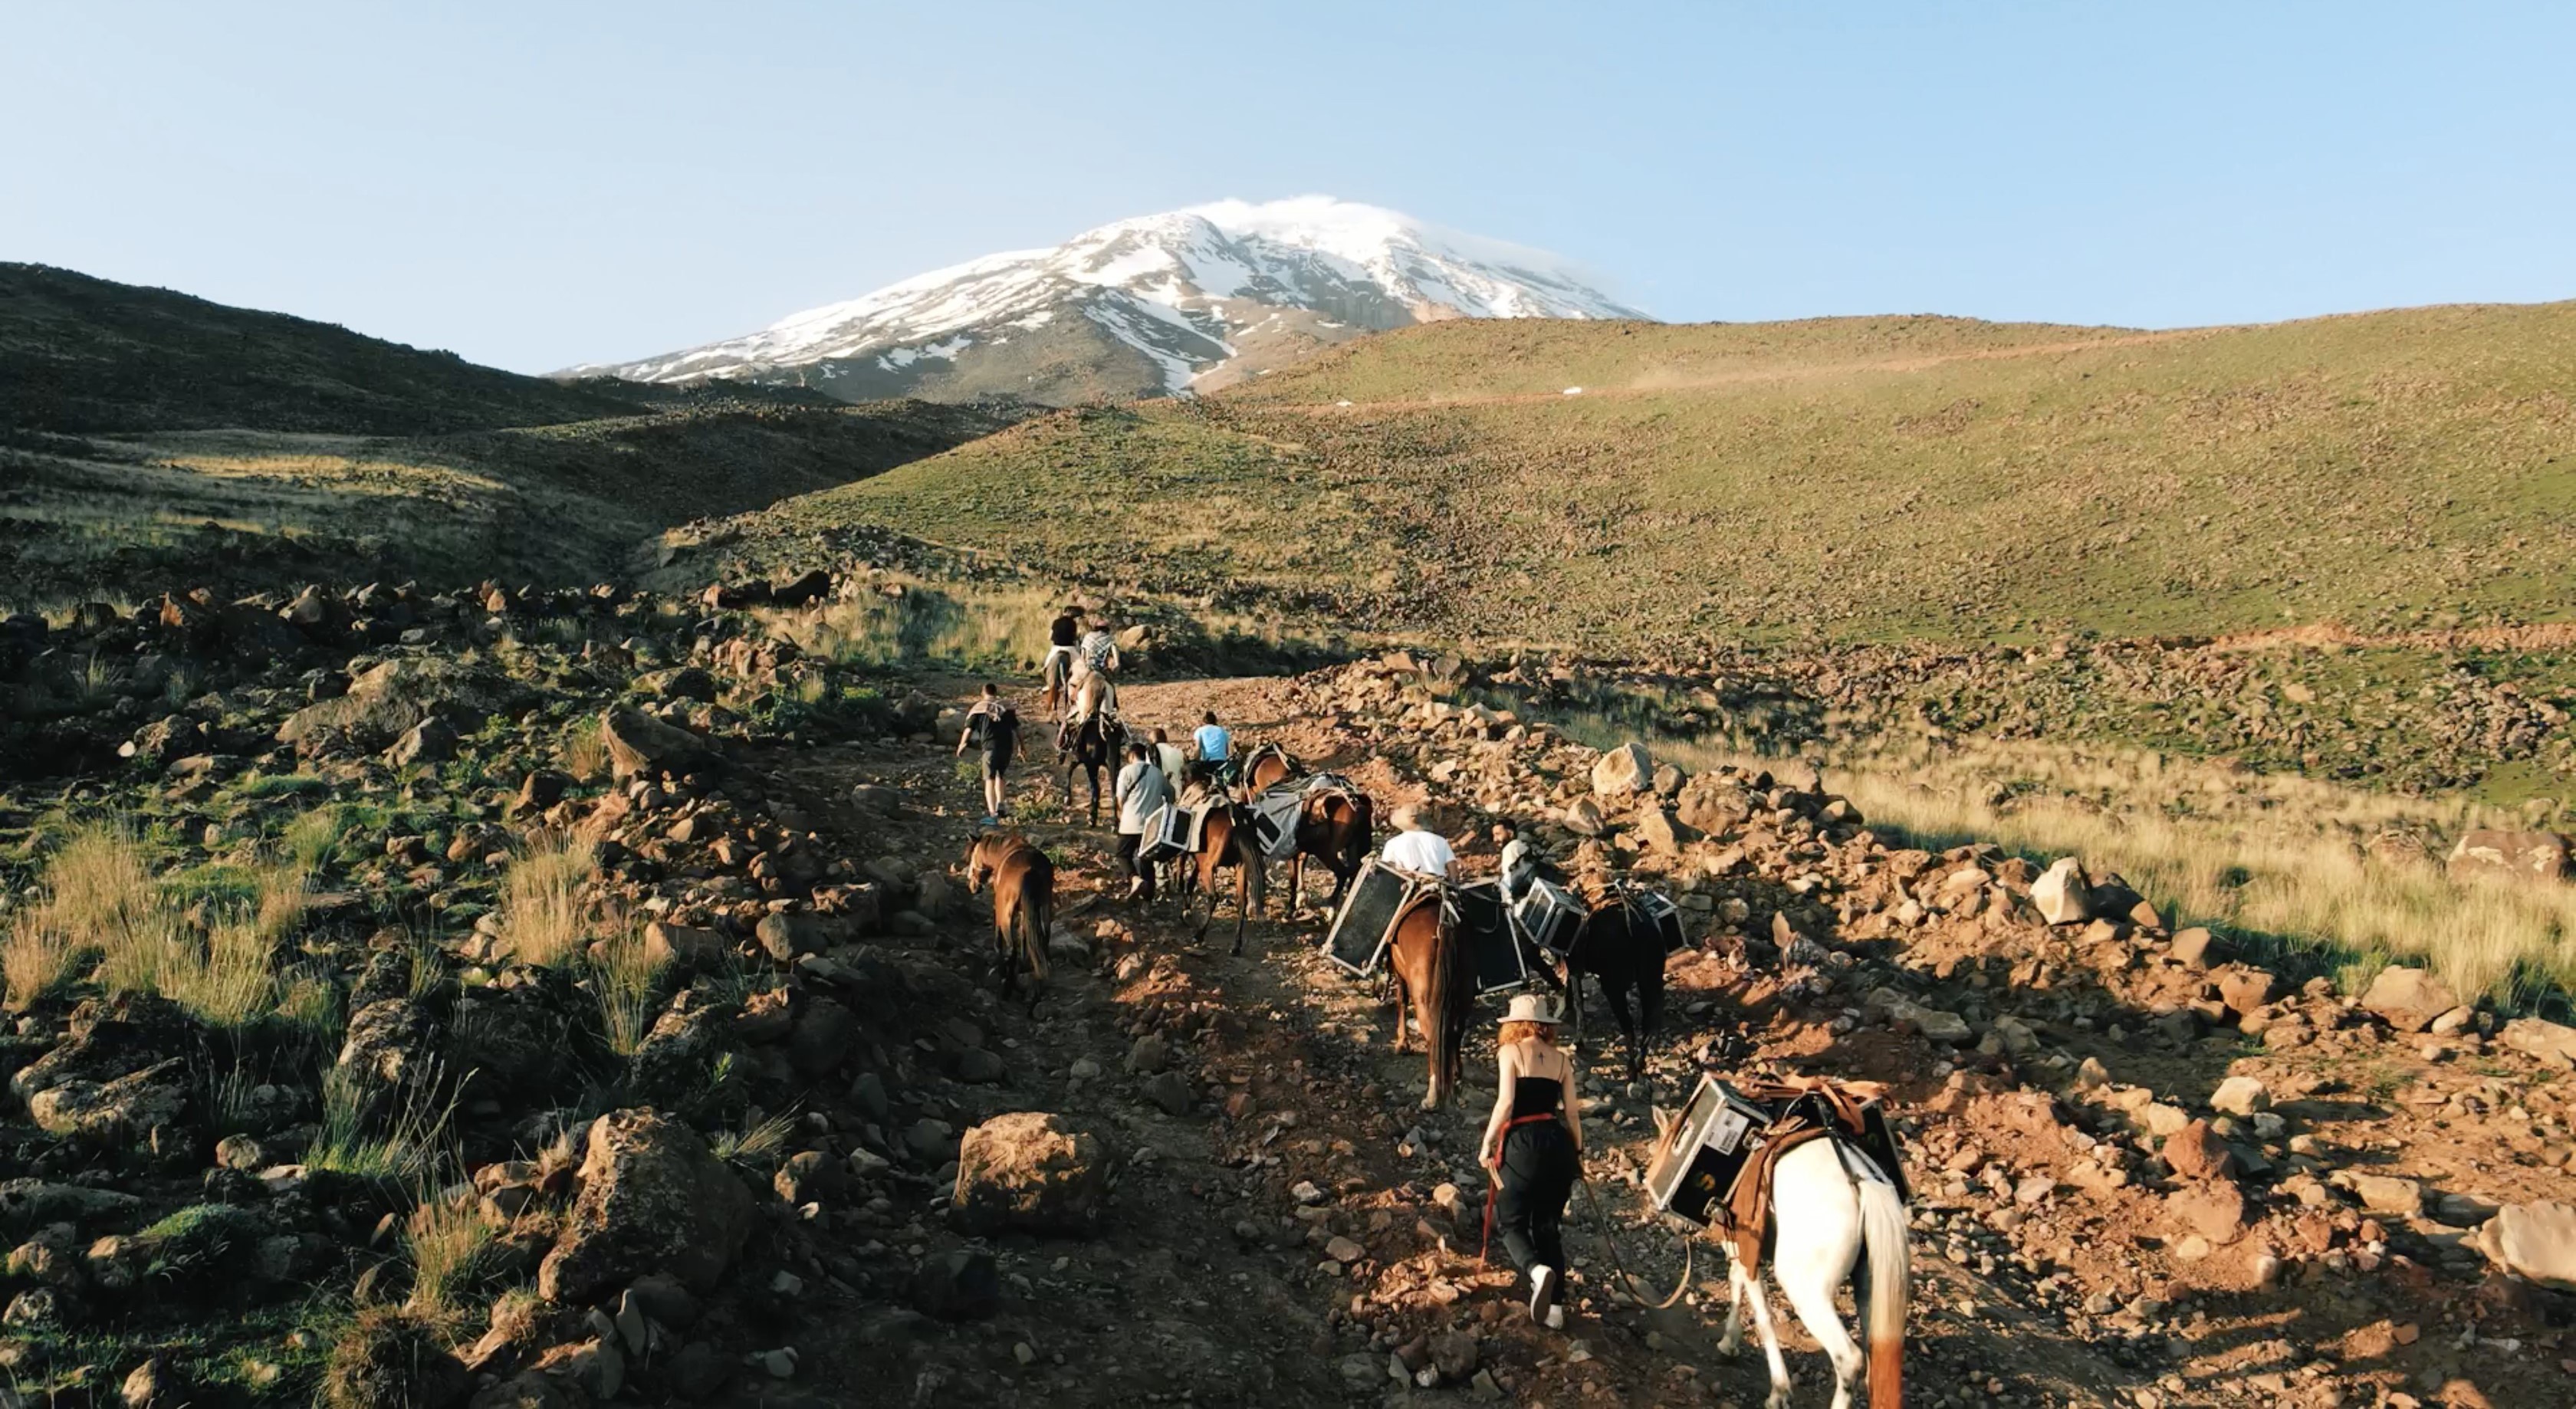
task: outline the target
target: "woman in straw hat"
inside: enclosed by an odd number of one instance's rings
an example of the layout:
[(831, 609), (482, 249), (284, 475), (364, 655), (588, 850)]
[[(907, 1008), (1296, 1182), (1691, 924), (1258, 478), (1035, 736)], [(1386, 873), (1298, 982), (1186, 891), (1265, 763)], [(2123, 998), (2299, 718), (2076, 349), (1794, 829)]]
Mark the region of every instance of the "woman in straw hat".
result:
[(1563, 1310), (1556, 1304), (1565, 1266), (1560, 1225), (1580, 1169), (1582, 1138), (1574, 1071), (1554, 1037), (1560, 1018), (1553, 997), (1524, 992), (1514, 997), (1500, 1027), (1498, 1095), (1480, 1145), (1480, 1157), (1495, 1183), (1487, 1214), (1501, 1225), (1506, 1254), (1527, 1279), (1531, 1316), (1555, 1330), (1563, 1326)]

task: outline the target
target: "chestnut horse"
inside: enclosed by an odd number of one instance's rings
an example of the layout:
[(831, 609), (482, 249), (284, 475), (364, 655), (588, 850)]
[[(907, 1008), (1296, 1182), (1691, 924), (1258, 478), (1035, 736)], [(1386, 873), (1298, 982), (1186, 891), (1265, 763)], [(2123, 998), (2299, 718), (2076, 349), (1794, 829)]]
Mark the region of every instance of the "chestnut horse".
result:
[(996, 966), (1005, 998), (1012, 994), (1022, 962), (1031, 977), (1029, 1007), (1033, 1012), (1048, 971), (1047, 949), (1054, 916), (1054, 872), (1051, 860), (1022, 835), (1015, 833), (983, 833), (971, 841), (966, 858), (966, 883), (970, 894), (978, 893), (988, 877), (992, 884)]
[(1416, 900), (1396, 922), (1388, 967), (1394, 983), (1397, 1012), (1396, 1052), (1407, 1050), (1407, 1012), (1424, 1037), (1430, 1079), (1422, 1109), (1437, 1110), (1461, 1079), (1465, 1036), (1475, 996), (1473, 972), (1459, 936), (1444, 922), (1441, 899), (1437, 893)]
[(1297, 776), (1297, 763), (1283, 748), (1275, 742), (1263, 745), (1251, 753), (1245, 761), (1239, 780), (1240, 795), (1246, 801), (1271, 787)]
[[(1230, 953), (1242, 955), (1248, 918), (1266, 906), (1266, 872), (1259, 842), (1247, 810), (1229, 800), (1220, 799), (1208, 812), (1201, 826), (1200, 847), (1196, 854), (1175, 859), (1176, 887), (1186, 896), (1193, 890), (1205, 896), (1206, 910), (1193, 931), (1194, 939), (1203, 939), (1215, 918), (1218, 872), (1230, 868), (1236, 872), (1237, 925)], [(1185, 897), (1182, 916), (1187, 917), (1187, 901)]]

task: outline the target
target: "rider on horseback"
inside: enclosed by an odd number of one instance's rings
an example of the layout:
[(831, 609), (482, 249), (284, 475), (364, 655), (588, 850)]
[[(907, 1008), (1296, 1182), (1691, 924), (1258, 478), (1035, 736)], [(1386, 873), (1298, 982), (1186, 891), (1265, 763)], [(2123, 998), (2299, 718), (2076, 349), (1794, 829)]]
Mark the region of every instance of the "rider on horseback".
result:
[(1060, 670), (1069, 678), (1077, 652), (1077, 645), (1081, 629), (1081, 620), (1074, 606), (1068, 604), (1050, 625), (1050, 646), (1041, 667), (1041, 679), (1048, 685), (1051, 705), (1058, 699), (1057, 686)]
[(1403, 870), (1446, 878), (1456, 859), (1452, 848), (1446, 838), (1425, 828), (1419, 805), (1407, 804), (1395, 810), (1392, 820), (1400, 831), (1385, 844), (1380, 857), (1383, 864)]
[(1070, 707), (1058, 733), (1058, 748), (1061, 753), (1084, 723), (1096, 716), (1111, 719), (1117, 718), (1117, 695), (1113, 677), (1120, 664), (1118, 650), (1105, 622), (1096, 618), (1091, 623), (1092, 630), (1075, 644), (1074, 687)]
[(1192, 776), (1221, 788), (1228, 784), (1231, 760), (1231, 733), (1219, 723), (1215, 711), (1209, 710), (1203, 713), (1203, 723), (1193, 732), (1193, 744), (1197, 754)]

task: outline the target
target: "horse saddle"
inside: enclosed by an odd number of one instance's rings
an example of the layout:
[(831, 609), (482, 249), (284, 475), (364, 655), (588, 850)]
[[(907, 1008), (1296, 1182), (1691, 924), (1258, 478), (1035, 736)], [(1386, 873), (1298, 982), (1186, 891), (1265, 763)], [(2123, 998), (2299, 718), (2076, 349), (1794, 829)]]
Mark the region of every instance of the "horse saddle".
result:
[(1815, 1139), (1830, 1139), (1868, 1156), (1897, 1187), (1901, 1199), (1910, 1199), (1897, 1138), (1871, 1088), (1817, 1078), (1737, 1087), (1704, 1075), (1689, 1104), (1664, 1136), (1649, 1164), (1646, 1183), (1658, 1209), (1727, 1237), (1746, 1270), (1757, 1269), (1772, 1252), (1771, 1204), (1779, 1159)]
[(1303, 805), (1303, 794), (1291, 786), (1282, 785), (1268, 790), (1254, 798), (1250, 805), (1255, 835), (1260, 842), (1265, 859), (1275, 861), (1288, 859), (1296, 853), (1298, 824)]

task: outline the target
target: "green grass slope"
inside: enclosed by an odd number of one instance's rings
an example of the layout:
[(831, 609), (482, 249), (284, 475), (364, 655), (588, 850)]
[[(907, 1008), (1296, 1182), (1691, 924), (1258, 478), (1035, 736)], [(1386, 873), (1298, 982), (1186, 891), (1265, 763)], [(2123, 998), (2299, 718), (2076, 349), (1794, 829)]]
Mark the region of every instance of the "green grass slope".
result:
[(2209, 634), (2333, 619), (2365, 628), (2568, 617), (2576, 591), (2576, 304), (2430, 308), (2174, 334), (1895, 317), (1711, 326), (1455, 321), (1367, 338), (1207, 400), (1064, 413), (867, 481), (789, 502), (747, 520), (738, 555), (784, 562), (834, 524), (879, 525), (1065, 577), (1467, 636), (1624, 646), (1712, 637), (1988, 640), (2088, 629), (2116, 635)]
[(245, 428), (375, 434), (412, 434), (590, 419), (652, 409), (641, 390), (596, 383), (562, 384), (478, 366), (447, 352), (423, 351), (292, 316), (230, 307), (166, 290), (135, 287), (46, 266), (0, 263), (0, 426), (73, 433)]

